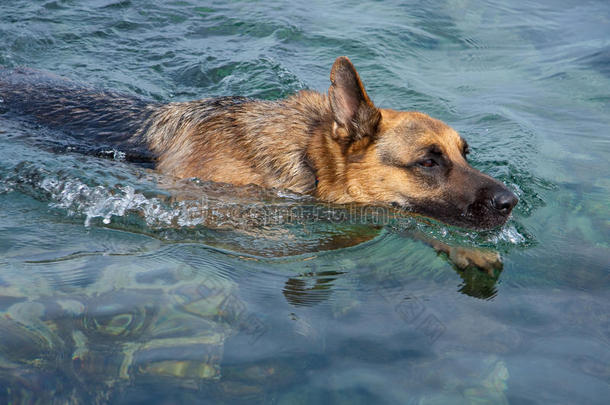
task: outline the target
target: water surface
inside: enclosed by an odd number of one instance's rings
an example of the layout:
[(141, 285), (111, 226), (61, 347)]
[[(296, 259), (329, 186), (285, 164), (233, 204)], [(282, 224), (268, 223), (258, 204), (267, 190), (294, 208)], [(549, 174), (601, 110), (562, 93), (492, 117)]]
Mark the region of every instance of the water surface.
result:
[[(262, 2), (58, 0), (22, 2), (0, 1), (0, 65), (38, 68), (97, 86), (164, 102), (228, 95), (275, 99), (305, 88), (327, 91), (330, 66), (338, 55), (348, 55), (358, 69), (372, 99), (381, 107), (424, 111), (451, 124), (470, 142), (472, 165), (504, 181), (521, 199), (507, 225), (487, 232), (463, 231), (418, 218), (402, 217), (380, 223), (372, 212), (358, 213), (351, 222), (336, 220), (350, 212), (290, 193), (169, 179), (121, 160), (121, 155), (109, 150), (105, 158), (76, 154), (57, 146), (58, 134), (7, 113), (0, 114), (0, 403), (407, 403), (411, 404), (482, 403), (605, 403), (610, 391), (610, 166), (610, 7), (606, 1), (529, 1), (453, 0), (434, 2)], [(445, 257), (409, 235), (415, 232), (448, 242), (499, 251), (505, 269), (493, 277), (474, 269), (459, 272)], [(298, 211), (297, 221), (285, 220)]]

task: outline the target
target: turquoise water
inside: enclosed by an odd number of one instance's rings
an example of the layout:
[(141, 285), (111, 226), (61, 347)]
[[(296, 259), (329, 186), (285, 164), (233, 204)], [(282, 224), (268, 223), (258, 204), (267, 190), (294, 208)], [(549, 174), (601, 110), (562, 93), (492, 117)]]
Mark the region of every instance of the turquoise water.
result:
[[(396, 218), (377, 226), (374, 216), (360, 215), (350, 223), (334, 220), (346, 212), (294, 194), (168, 179), (109, 154), (107, 160), (58, 150), (51, 145), (60, 135), (6, 113), (0, 115), (0, 403), (234, 403), (575, 404), (605, 404), (610, 393), (610, 134), (610, 5), (604, 1), (542, 1), (336, 2), (238, 2), (70, 0), (20, 2), (0, 0), (0, 65), (37, 68), (95, 85), (163, 102), (226, 95), (243, 95), (274, 100), (306, 87), (326, 92), (330, 67), (337, 56), (348, 55), (356, 65), (372, 99), (381, 107), (424, 111), (451, 124), (470, 142), (474, 166), (504, 181), (521, 199), (505, 227), (487, 232), (464, 231), (416, 218)], [(496, 250), (503, 256), (503, 272), (491, 276), (473, 268), (461, 272), (429, 246), (408, 236), (414, 231), (449, 243)], [(287, 212), (301, 212), (298, 221), (286, 221)]]

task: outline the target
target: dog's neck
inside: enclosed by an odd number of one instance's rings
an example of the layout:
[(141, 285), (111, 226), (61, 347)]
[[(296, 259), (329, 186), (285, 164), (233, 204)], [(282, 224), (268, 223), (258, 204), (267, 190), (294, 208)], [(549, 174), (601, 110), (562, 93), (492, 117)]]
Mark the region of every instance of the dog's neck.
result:
[[(293, 141), (304, 149), (298, 154), (305, 165), (305, 170), (296, 171), (294, 180), (288, 188), (298, 192), (311, 194), (322, 200), (340, 203), (348, 203), (354, 201), (348, 190), (347, 179), (348, 154), (345, 146), (333, 139), (333, 131), (336, 126), (327, 95), (312, 91), (301, 91), (295, 95), (279, 102), (282, 107), (293, 111), (289, 115), (299, 123), (287, 121), (282, 136), (289, 135), (294, 137)], [(302, 129), (302, 131), (294, 131), (294, 127)]]
[(335, 141), (332, 136), (334, 122), (327, 95), (315, 92), (300, 92), (289, 100), (298, 100), (302, 113), (306, 110), (309, 114), (300, 114), (306, 121), (308, 141), (303, 152), (304, 159), (313, 176), (307, 177), (310, 189), (305, 191), (323, 200), (339, 203), (345, 203), (353, 201), (347, 189), (346, 178), (347, 161), (344, 147)]
[(338, 143), (333, 140), (331, 136), (332, 128), (332, 122), (324, 121), (312, 131), (312, 135), (306, 153), (308, 159), (315, 174), (315, 190), (313, 194), (322, 200), (340, 203), (346, 203), (352, 201), (347, 190), (346, 179), (346, 169), (347, 163), (341, 147)]
[[(272, 146), (268, 148), (257, 148), (257, 161), (270, 163), (273, 167), (276, 181), (265, 186), (287, 188), (297, 192), (314, 195), (322, 200), (343, 203), (352, 201), (345, 184), (347, 162), (344, 147), (332, 139), (334, 121), (327, 94), (305, 90), (287, 98), (261, 107), (270, 110), (263, 112), (274, 118), (268, 119), (264, 127), (256, 128), (261, 136), (259, 142), (271, 145), (277, 145), (284, 152), (280, 154)], [(269, 155), (275, 157), (269, 160)]]

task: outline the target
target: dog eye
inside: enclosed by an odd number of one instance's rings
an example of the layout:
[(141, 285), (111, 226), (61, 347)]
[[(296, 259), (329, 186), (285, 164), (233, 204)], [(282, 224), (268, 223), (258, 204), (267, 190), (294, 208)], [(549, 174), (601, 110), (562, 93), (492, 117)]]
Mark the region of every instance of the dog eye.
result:
[(436, 161), (432, 159), (426, 159), (419, 162), (417, 163), (421, 166), (426, 168), (430, 168), (438, 165)]

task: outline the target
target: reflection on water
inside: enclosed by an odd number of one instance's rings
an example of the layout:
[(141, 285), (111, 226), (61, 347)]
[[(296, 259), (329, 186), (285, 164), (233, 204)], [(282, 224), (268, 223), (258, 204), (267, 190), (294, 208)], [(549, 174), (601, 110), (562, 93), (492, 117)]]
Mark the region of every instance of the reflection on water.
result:
[(477, 298), (488, 299), (493, 298), (497, 293), (496, 283), (499, 277), (499, 271), (494, 274), (489, 274), (483, 273), (474, 268), (469, 268), (459, 273), (464, 283), (460, 286), (459, 291), (464, 294)]
[(341, 272), (330, 272), (310, 273), (302, 275), (297, 278), (288, 278), (283, 289), (283, 293), (287, 301), (294, 306), (309, 306), (314, 305), (329, 298), (332, 292), (333, 281), (341, 274)]

